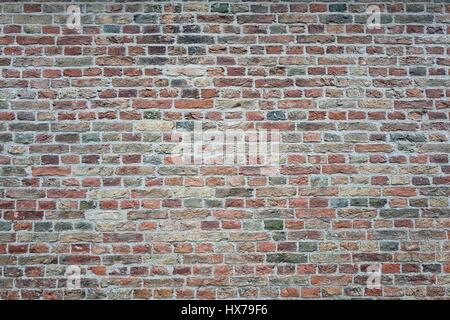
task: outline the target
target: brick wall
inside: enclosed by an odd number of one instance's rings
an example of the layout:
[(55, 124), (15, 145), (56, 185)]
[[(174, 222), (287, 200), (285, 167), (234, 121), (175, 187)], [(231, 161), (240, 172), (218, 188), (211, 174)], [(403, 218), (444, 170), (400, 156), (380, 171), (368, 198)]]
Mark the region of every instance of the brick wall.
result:
[[(81, 10), (80, 23), (64, 1), (1, 1), (0, 9), (0, 299), (199, 298), (350, 298), (354, 297), (437, 298), (450, 296), (449, 123), (449, 38), (450, 6), (448, 1), (379, 1), (381, 26), (368, 25), (367, 1), (299, 1), (156, 1), (84, 1), (72, 3)], [(266, 172), (261, 166), (244, 164), (176, 163), (172, 150), (178, 145), (181, 132), (191, 132), (197, 123), (204, 129), (280, 130), (281, 135), (279, 163)]]

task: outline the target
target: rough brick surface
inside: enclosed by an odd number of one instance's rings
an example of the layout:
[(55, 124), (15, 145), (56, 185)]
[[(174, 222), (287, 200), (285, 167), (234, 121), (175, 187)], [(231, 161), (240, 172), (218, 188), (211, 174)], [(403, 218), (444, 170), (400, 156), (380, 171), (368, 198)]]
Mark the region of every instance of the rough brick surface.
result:
[[(450, 228), (449, 58), (450, 4), (446, 1), (381, 1), (381, 29), (368, 29), (367, 1), (165, 1), (81, 1), (81, 32), (66, 27), (66, 1), (4, 1), (0, 4), (0, 299), (155, 299), (178, 298), (218, 299), (229, 298), (450, 298)], [(208, 128), (244, 128), (282, 130), (280, 166), (276, 172), (262, 173), (246, 165), (175, 165), (169, 151), (178, 144), (169, 138), (175, 130), (192, 130), (197, 122)], [(375, 265), (382, 266), (381, 287), (373, 289), (367, 286), (367, 267)], [(81, 288), (67, 288), (68, 266), (81, 267)]]

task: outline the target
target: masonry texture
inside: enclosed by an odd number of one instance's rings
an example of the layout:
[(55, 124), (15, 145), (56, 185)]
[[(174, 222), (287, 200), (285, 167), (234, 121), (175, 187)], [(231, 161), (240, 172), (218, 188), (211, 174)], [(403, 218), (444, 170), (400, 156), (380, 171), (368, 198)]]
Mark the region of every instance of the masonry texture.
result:
[[(0, 299), (239, 299), (450, 298), (450, 225), (449, 60), (450, 1), (236, 1), (74, 1), (81, 11), (81, 29), (69, 29), (66, 1), (0, 1)], [(281, 130), (280, 163), (274, 172), (264, 172), (256, 165), (174, 164), (170, 151), (177, 145), (171, 133), (192, 130), (197, 122), (205, 128), (274, 129)], [(381, 27), (370, 30), (368, 4), (378, 4), (381, 9)], [(367, 267), (381, 266), (381, 287), (367, 286)], [(69, 268), (80, 268), (80, 288), (68, 287)]]

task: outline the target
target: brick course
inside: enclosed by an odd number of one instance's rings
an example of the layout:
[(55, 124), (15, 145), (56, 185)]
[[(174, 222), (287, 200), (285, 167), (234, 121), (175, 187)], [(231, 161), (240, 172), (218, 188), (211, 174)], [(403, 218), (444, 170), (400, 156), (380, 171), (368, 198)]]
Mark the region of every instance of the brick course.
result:
[[(66, 1), (0, 1), (0, 299), (161, 299), (184, 298), (210, 299), (239, 298), (283, 299), (382, 298), (450, 298), (450, 225), (449, 60), (450, 4), (446, 1), (378, 1), (381, 11), (381, 29), (368, 29), (368, 2), (362, 1), (277, 1), (104, 1), (74, 2), (81, 8), (81, 31), (67, 28)], [(207, 128), (278, 129), (282, 132), (280, 165), (277, 171), (262, 173), (246, 165), (174, 165), (169, 152), (178, 144), (169, 138), (173, 130), (192, 130), (196, 122)], [(366, 268), (375, 264), (382, 266), (381, 288), (368, 289)], [(67, 289), (67, 268), (73, 265), (81, 267), (81, 289)]]

